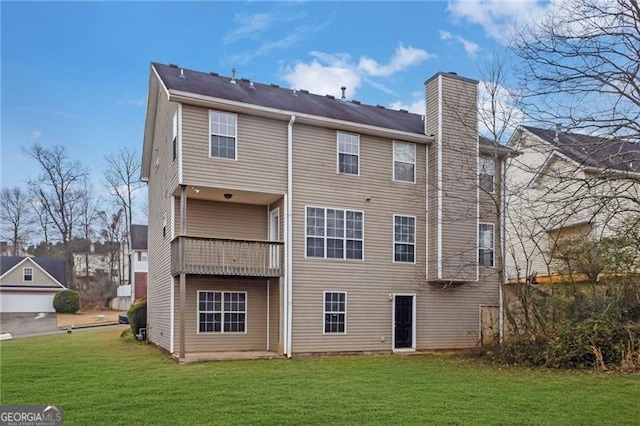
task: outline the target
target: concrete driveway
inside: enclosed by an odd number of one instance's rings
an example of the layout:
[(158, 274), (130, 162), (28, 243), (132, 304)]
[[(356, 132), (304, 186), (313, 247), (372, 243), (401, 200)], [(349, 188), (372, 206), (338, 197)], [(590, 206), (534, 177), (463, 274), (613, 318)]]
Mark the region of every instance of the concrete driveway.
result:
[(56, 313), (0, 313), (0, 334), (5, 333), (9, 333), (14, 337), (20, 337), (43, 334), (48, 334), (60, 332), (60, 330), (57, 326), (56, 317)]

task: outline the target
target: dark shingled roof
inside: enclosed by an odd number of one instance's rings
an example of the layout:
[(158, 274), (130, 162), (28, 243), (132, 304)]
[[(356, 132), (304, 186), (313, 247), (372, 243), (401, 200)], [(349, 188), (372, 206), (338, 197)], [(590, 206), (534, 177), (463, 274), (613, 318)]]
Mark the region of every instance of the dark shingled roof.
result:
[(132, 250), (148, 250), (148, 242), (147, 238), (148, 232), (148, 225), (140, 225), (132, 224), (130, 232), (131, 234)]
[[(496, 148), (494, 141), (485, 137), (480, 135), (479, 138), (479, 148), (482, 153), (493, 153)], [(497, 155), (511, 155), (515, 154), (515, 151), (507, 147), (502, 145), (498, 145)]]
[(523, 128), (559, 149), (561, 153), (584, 166), (605, 169), (611, 169), (626, 172), (633, 172), (640, 173), (640, 144), (638, 143), (614, 138), (602, 137), (560, 131), (556, 142), (556, 130), (546, 130), (529, 126), (523, 126)]
[[(67, 286), (66, 273), (66, 263), (64, 258), (44, 257), (31, 257), (31, 260), (36, 263), (46, 271), (54, 278), (63, 285)], [(0, 275), (2, 275), (22, 261), (26, 257), (16, 256), (2, 256), (0, 259)]]
[[(237, 78), (235, 84), (230, 83), (232, 77), (226, 77), (211, 73), (205, 73), (153, 62), (152, 64), (168, 91), (174, 90), (234, 101), (291, 112), (305, 114), (418, 134), (424, 134), (424, 123), (421, 115), (407, 112), (388, 109), (378, 106), (365, 105), (355, 101), (347, 101), (328, 96), (312, 94), (306, 91), (280, 88), (276, 85), (270, 85), (253, 82), (253, 89), (249, 80)], [(180, 77), (183, 69), (184, 78)]]

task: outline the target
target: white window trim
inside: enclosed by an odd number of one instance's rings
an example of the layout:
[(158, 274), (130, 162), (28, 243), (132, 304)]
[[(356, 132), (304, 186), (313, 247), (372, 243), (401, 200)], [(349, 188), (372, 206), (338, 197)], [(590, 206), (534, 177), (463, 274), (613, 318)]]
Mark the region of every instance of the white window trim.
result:
[[(356, 133), (351, 133), (347, 132), (337, 131), (336, 136), (336, 170), (337, 174), (345, 176), (360, 176), (361, 165), (360, 162), (360, 135)], [(341, 155), (340, 146), (340, 134), (356, 136), (358, 140), (358, 151), (357, 155), (358, 159), (358, 173), (356, 174), (341, 172), (340, 169), (340, 153)], [(352, 153), (347, 155), (353, 155)]]
[[(347, 335), (347, 301), (348, 296), (346, 291), (340, 290), (329, 290), (323, 292), (323, 297), (322, 301), (323, 307), (322, 323), (322, 327), (323, 335)], [(329, 311), (329, 313), (336, 313), (340, 314), (340, 313), (344, 314), (344, 332), (325, 332), (325, 317), (328, 312), (326, 310), (326, 293), (344, 293), (344, 312), (337, 312)]]
[[(209, 158), (220, 160), (233, 161), (237, 161), (238, 157), (238, 139), (237, 135), (238, 129), (238, 114), (229, 112), (217, 110), (209, 110), (208, 119), (208, 125), (209, 129), (208, 138), (208, 154)], [(213, 135), (211, 125), (211, 115), (215, 113), (216, 114), (222, 114), (231, 115), (235, 117), (235, 133), (233, 136), (235, 141), (234, 158), (229, 158), (213, 156), (211, 154), (211, 136)], [(215, 135), (221, 136), (230, 137), (230, 135), (224, 135), (215, 133)]]
[(178, 138), (178, 111), (176, 110), (172, 117), (172, 161), (175, 162), (179, 155)]
[[(491, 268), (495, 268), (495, 224), (488, 222), (478, 222), (477, 240), (477, 244), (478, 248), (476, 256), (477, 256), (477, 262), (479, 267)], [(491, 265), (484, 265), (480, 263), (480, 256), (479, 256), (481, 248), (488, 249), (480, 246), (480, 225), (488, 225), (492, 227), (493, 242), (493, 246), (491, 248), (492, 260)]]
[[(417, 257), (417, 220), (416, 216), (399, 214), (393, 214), (392, 231), (392, 260), (394, 264), (398, 264), (415, 265)], [(395, 243), (402, 244), (409, 244), (411, 243), (396, 242), (395, 237), (395, 223), (396, 217), (408, 217), (414, 219), (414, 262), (395, 261)]]
[[(493, 157), (488, 156), (484, 155), (478, 155), (478, 186), (481, 192), (491, 194), (495, 194), (496, 188), (495, 171), (495, 167), (496, 163)], [(491, 174), (492, 178), (492, 191), (487, 191), (481, 187), (481, 175), (486, 174), (482, 172), (481, 168), (483, 159), (486, 160), (490, 160), (493, 164), (493, 169)]]
[[(23, 282), (33, 282), (34, 273), (34, 269), (31, 267), (24, 267), (23, 270)], [(30, 273), (31, 279), (29, 280), (26, 279), (26, 271), (30, 269)]]
[[(196, 333), (199, 334), (209, 335), (228, 334), (247, 334), (248, 330), (248, 299), (246, 291), (234, 291), (212, 290), (197, 290), (197, 297), (196, 301), (197, 305), (197, 316)], [(221, 318), (221, 329), (219, 332), (215, 331), (200, 331), (200, 314), (201, 312), (199, 308), (200, 297), (200, 293), (221, 293), (221, 312), (220, 310)], [(243, 293), (245, 296), (245, 326), (243, 332), (233, 331), (224, 332), (224, 293)]]
[[(305, 259), (314, 260), (342, 261), (359, 262), (363, 262), (365, 258), (365, 216), (364, 211), (345, 208), (316, 206), (312, 205), (305, 205), (304, 209), (305, 225), (305, 245), (304, 250)], [(331, 258), (327, 257), (327, 246), (326, 223), (326, 210), (342, 210), (345, 212), (344, 219), (346, 221), (346, 211), (361, 213), (362, 217), (362, 239), (359, 240), (362, 241), (362, 259), (352, 259), (346, 258), (346, 223), (345, 226), (345, 237), (343, 237), (345, 243), (343, 255), (343, 259), (337, 258)], [(323, 238), (324, 240), (324, 257), (307, 256), (307, 241), (308, 237), (317, 238), (321, 237), (309, 236), (307, 233), (307, 208), (323, 209), (325, 212), (325, 230)], [(356, 240), (358, 239), (351, 238), (351, 240)]]
[[(412, 184), (416, 183), (417, 172), (416, 167), (417, 169), (417, 147), (415, 143), (399, 141), (393, 141), (392, 154), (392, 180), (395, 182)], [(400, 163), (413, 164), (413, 181), (397, 180), (395, 174), (395, 166), (396, 162), (395, 155), (395, 147), (397, 143), (413, 145), (414, 151), (414, 163), (408, 163), (401, 161), (396, 161)]]

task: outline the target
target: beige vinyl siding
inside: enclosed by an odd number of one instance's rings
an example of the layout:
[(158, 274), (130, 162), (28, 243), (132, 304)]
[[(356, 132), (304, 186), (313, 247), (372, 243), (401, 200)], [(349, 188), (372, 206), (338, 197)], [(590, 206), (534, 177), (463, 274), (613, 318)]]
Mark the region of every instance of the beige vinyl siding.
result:
[[(217, 202), (188, 198), (187, 203), (187, 235), (194, 236), (217, 238), (226, 238), (256, 240), (267, 240), (268, 234), (268, 219), (267, 206), (243, 204), (228, 202)], [(175, 204), (176, 223), (180, 224), (180, 200), (176, 197)]]
[[(418, 292), (425, 284), (425, 164), (426, 150), (424, 145), (417, 145), (416, 184), (394, 182), (392, 174), (393, 161), (392, 140), (360, 134), (360, 176), (342, 175), (336, 173), (336, 130), (294, 124), (293, 251), (293, 308), (292, 353), (344, 351), (391, 351), (391, 316), (392, 302), (388, 300), (390, 292)], [(364, 260), (305, 259), (305, 206), (312, 206), (362, 211), (364, 224)], [(393, 263), (393, 214), (416, 216), (416, 264)], [(323, 291), (347, 291), (347, 334), (323, 334)], [(424, 321), (424, 315), (418, 315), (418, 322)]]
[[(156, 115), (149, 184), (149, 210), (150, 214), (148, 232), (149, 256), (149, 270), (147, 296), (148, 306), (148, 334), (150, 341), (166, 350), (170, 350), (171, 283), (174, 281), (170, 274), (171, 259), (170, 254), (170, 245), (172, 230), (172, 213), (171, 194), (177, 183), (177, 167), (178, 161), (172, 162), (172, 118), (174, 113), (178, 108), (178, 104), (168, 101), (163, 91), (158, 86), (157, 95), (158, 101)], [(163, 217), (166, 222), (166, 234), (164, 238), (162, 233)], [(158, 167), (154, 166), (158, 160)], [(177, 335), (174, 342), (178, 342)]]
[(184, 180), (185, 184), (275, 193), (286, 193), (287, 169), (287, 122), (237, 114), (237, 160), (211, 158), (209, 154), (209, 110), (205, 108), (183, 105), (183, 156)]
[(283, 279), (274, 278), (269, 280), (268, 296), (269, 308), (269, 350), (274, 352), (283, 353), (283, 346), (281, 321), (282, 315), (281, 291)]
[[(185, 320), (186, 326), (186, 352), (231, 351), (265, 351), (267, 344), (267, 301), (266, 280), (209, 278), (201, 277), (187, 277), (186, 312)], [(241, 291), (247, 293), (246, 304), (246, 333), (198, 333), (198, 311), (197, 294), (198, 290), (217, 291)]]
[[(0, 281), (0, 285), (19, 285), (25, 287), (33, 287), (50, 286), (56, 288), (61, 288), (59, 284), (55, 280), (51, 278), (38, 266), (28, 259), (27, 261), (19, 265), (12, 271), (4, 276)], [(32, 268), (32, 281), (23, 281), (23, 272), (24, 268)]]

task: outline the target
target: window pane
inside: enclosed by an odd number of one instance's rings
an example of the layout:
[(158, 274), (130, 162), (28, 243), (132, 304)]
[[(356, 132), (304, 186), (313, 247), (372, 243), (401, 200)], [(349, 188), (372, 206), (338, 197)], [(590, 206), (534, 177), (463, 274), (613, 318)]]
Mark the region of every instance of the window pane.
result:
[(339, 172), (349, 174), (358, 174), (358, 155), (342, 154), (342, 152), (339, 156)]
[(363, 245), (362, 241), (354, 240), (347, 240), (346, 245), (347, 245), (346, 258), (349, 259), (353, 259), (362, 260), (363, 254), (362, 245)]
[(399, 181), (411, 182), (415, 182), (415, 173), (414, 175), (415, 165), (413, 164), (401, 162), (396, 161), (394, 164), (394, 180)]
[(495, 192), (494, 191), (494, 179), (492, 175), (482, 174), (480, 174), (479, 178), (479, 182), (480, 188), (484, 191), (491, 193)]
[(307, 257), (324, 257), (324, 238), (311, 237), (307, 237)]
[(343, 246), (344, 240), (342, 239), (337, 239), (327, 238), (327, 258), (334, 258), (340, 259), (344, 258), (343, 250), (344, 250)]
[(219, 136), (215, 135), (211, 135), (211, 156), (214, 157), (226, 158), (231, 159), (235, 159), (235, 138), (231, 137)]
[(324, 209), (318, 208), (313, 208), (309, 207), (307, 210), (307, 236), (324, 236), (324, 229), (325, 225), (324, 216)]
[(409, 163), (415, 163), (415, 144), (411, 143), (398, 142), (394, 142), (394, 161)]
[(327, 209), (326, 213), (327, 219), (327, 237), (344, 237), (344, 210), (337, 210)]

